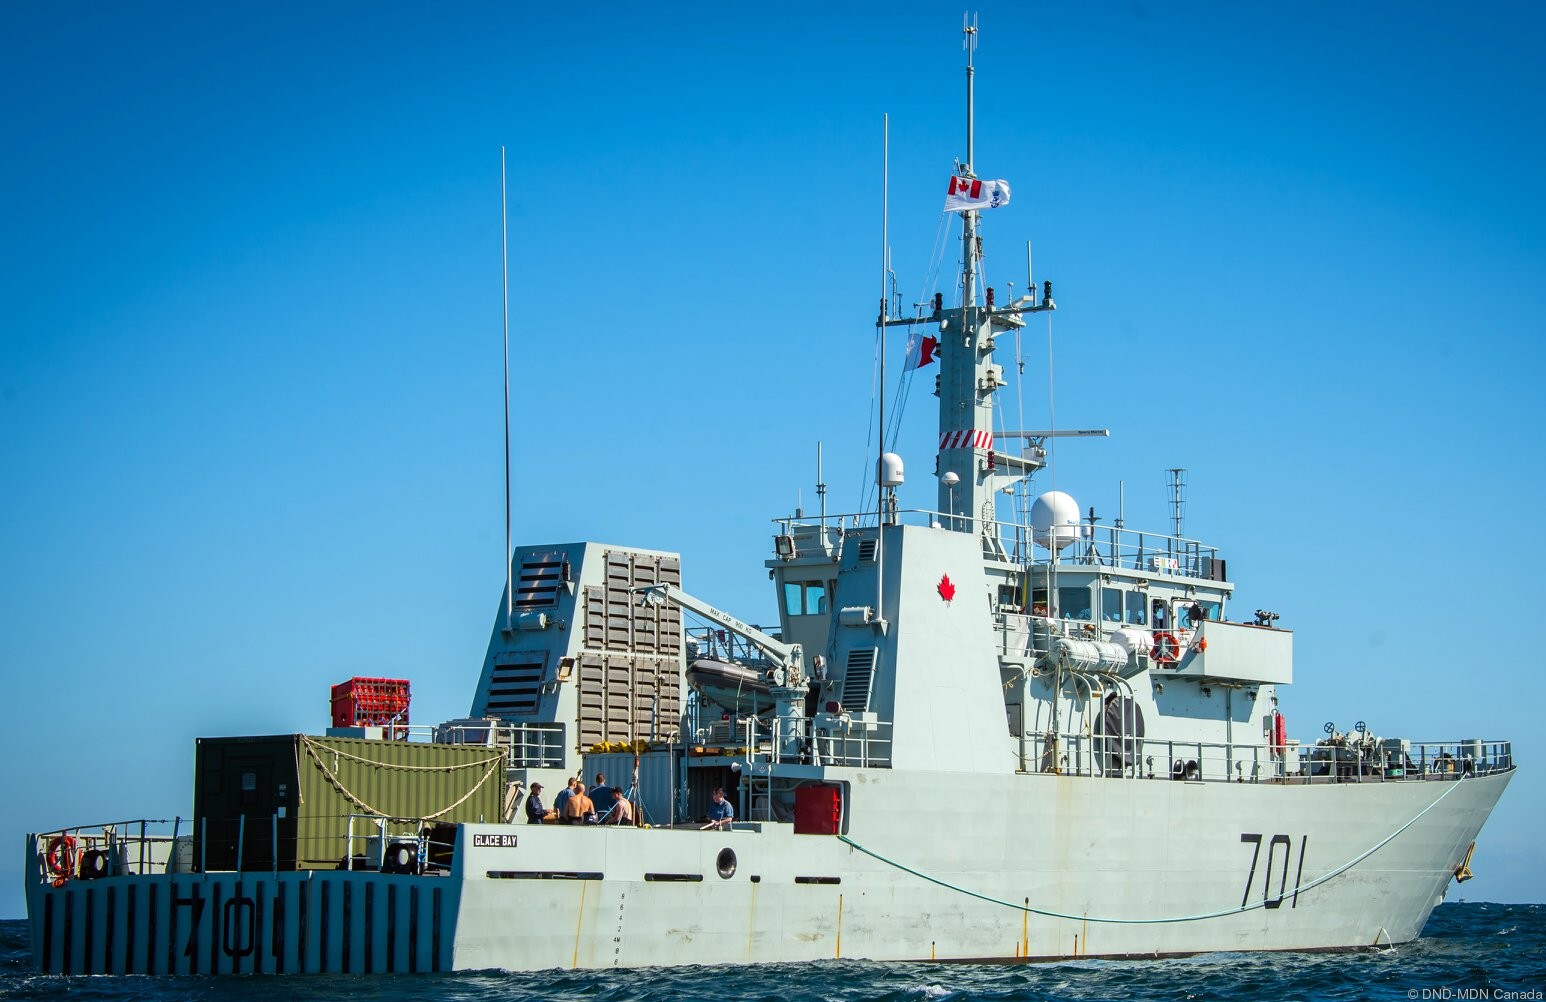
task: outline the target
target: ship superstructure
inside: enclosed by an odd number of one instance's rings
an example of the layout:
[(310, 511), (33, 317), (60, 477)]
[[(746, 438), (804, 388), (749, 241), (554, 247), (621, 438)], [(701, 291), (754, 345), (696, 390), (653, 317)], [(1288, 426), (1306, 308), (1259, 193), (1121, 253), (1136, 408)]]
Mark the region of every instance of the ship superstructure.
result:
[[(1267, 610), (1236, 613), (1224, 555), (1197, 539), (1103, 524), (1064, 493), (1031, 489), (1058, 429), (1004, 429), (995, 400), (1005, 383), (995, 341), (1055, 306), (1050, 283), (1003, 304), (980, 280), (979, 208), (961, 210), (963, 262), (957, 305), (894, 318), (883, 299), (877, 326), (929, 337), (938, 366), (937, 504), (930, 511), (900, 508), (901, 459), (881, 448), (873, 509), (777, 519), (766, 567), (780, 606), (777, 627), (750, 624), (683, 589), (683, 561), (673, 552), (593, 542), (516, 547), (467, 718), (424, 729), (395, 725), (200, 743), (193, 819), (89, 826), (27, 836), (32, 953), (40, 970), (61, 973), (401, 972), (730, 963), (836, 958), (997, 960), (1365, 947), (1413, 939), (1454, 878), (1465, 879), (1478, 832), (1514, 772), (1510, 744), (1500, 741), (1419, 742), (1332, 730), (1310, 744), (1290, 739), (1280, 701), (1292, 679), (1292, 634)], [(538, 785), (546, 807), (572, 775), (633, 805), (633, 825), (523, 823)], [(966, 151), (950, 190), (977, 191), (969, 112)], [(710, 807), (723, 788), (735, 820), (716, 825)]]

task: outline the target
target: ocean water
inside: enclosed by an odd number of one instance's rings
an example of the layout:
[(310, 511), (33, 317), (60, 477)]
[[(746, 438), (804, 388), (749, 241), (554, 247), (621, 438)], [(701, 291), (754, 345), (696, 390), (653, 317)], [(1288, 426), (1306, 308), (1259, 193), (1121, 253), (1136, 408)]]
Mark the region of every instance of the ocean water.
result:
[(391, 1000), (395, 1002), (532, 1002), (567, 999), (591, 1002), (660, 1002), (681, 999), (751, 1002), (818, 1000), (825, 1002), (1039, 1002), (1043, 1000), (1365, 1000), (1465, 1000), (1546, 999), (1546, 905), (1459, 903), (1439, 906), (1418, 942), (1375, 951), (1339, 954), (1219, 954), (1155, 961), (1076, 961), (1013, 965), (833, 962), (749, 967), (702, 967), (635, 971), (507, 973), (495, 971), (451, 975), (200, 978), (40, 976), (32, 971), (24, 921), (0, 922), (0, 999), (136, 1000)]

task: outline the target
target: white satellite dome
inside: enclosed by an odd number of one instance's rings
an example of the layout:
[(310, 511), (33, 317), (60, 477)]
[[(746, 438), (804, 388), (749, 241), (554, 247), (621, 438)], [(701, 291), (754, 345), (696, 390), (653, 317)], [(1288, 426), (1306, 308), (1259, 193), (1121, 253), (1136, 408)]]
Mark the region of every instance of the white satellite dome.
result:
[(1081, 536), (1081, 519), (1080, 508), (1076, 500), (1068, 494), (1058, 491), (1051, 491), (1039, 495), (1033, 503), (1030, 514), (1034, 540), (1039, 545), (1052, 550), (1059, 550)]

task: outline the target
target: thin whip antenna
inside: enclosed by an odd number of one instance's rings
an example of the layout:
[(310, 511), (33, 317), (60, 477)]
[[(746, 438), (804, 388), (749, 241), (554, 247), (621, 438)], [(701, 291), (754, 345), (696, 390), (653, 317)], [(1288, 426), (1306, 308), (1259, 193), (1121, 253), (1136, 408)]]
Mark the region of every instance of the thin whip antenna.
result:
[(511, 479), (509, 346), (508, 292), (508, 249), (506, 171), (506, 148), (502, 145), (501, 150), (502, 300), (504, 356), (503, 378), (504, 386), (504, 470), (505, 562), (507, 573), (506, 606), (506, 631), (513, 629), (513, 557), (511, 527)]
[(882, 481), (881, 472), (885, 464), (886, 444), (885, 402), (886, 322), (888, 315), (888, 303), (887, 276), (889, 260), (888, 233), (889, 184), (889, 114), (883, 114), (882, 227), (882, 246), (879, 330), (880, 334), (879, 405), (878, 425), (880, 430), (880, 442), (876, 467), (874, 471), (877, 488), (877, 522), (876, 545), (877, 590), (875, 615), (878, 620), (884, 617), (883, 597), (884, 577), (883, 571), (886, 489)]
[(820, 503), (820, 510), (823, 544), (825, 544), (825, 533), (827, 512), (826, 507), (826, 496), (827, 486), (823, 480), (822, 467), (822, 443), (819, 439), (817, 445), (816, 465), (817, 481), (816, 488)]

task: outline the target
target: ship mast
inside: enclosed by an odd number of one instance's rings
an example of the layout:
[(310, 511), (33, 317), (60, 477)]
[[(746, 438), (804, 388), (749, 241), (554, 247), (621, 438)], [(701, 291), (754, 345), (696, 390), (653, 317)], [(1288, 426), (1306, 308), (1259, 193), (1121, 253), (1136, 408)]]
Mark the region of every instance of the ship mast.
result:
[[(879, 323), (881, 327), (927, 325), (936, 327), (939, 401), (938, 449), (935, 473), (938, 479), (937, 511), (951, 514), (942, 524), (953, 530), (990, 537), (994, 532), (994, 489), (1025, 477), (1041, 466), (1039, 459), (1002, 454), (994, 450), (994, 394), (1004, 383), (1003, 368), (993, 362), (994, 330), (1021, 327), (1023, 315), (1053, 309), (1049, 284), (1039, 304), (1034, 290), (1017, 302), (997, 306), (990, 287), (980, 305), (975, 292), (981, 266), (980, 218), (977, 208), (961, 211), (963, 248), (959, 306), (945, 309), (942, 294), (936, 293), (932, 316), (888, 319), (883, 305)], [(979, 28), (970, 17), (962, 24), (966, 55), (966, 159), (957, 166), (957, 177), (975, 182), (974, 55)]]
[[(959, 308), (938, 313), (940, 385), (938, 476), (953, 472), (959, 478), (956, 484), (939, 483), (938, 511), (952, 510), (951, 528), (978, 535), (990, 528), (983, 519), (992, 520), (991, 502), (996, 461), (992, 450), (993, 390), (999, 383), (992, 360), (991, 297), (984, 307), (978, 304), (976, 289), (980, 264), (979, 212), (974, 208), (961, 212), (963, 250)], [(974, 56), (978, 29), (973, 20), (963, 22), (963, 46), (966, 52), (966, 156), (956, 172), (965, 179), (976, 179), (974, 161)]]
[[(973, 54), (975, 49), (977, 28), (974, 22), (963, 22), (963, 44), (967, 54), (966, 75), (966, 159), (960, 166), (960, 173), (967, 178), (976, 177), (973, 171), (974, 155), (974, 77)], [(963, 242), (965, 246), (961, 302), (963, 307), (976, 306), (975, 292), (978, 210), (969, 210), (963, 213)]]

